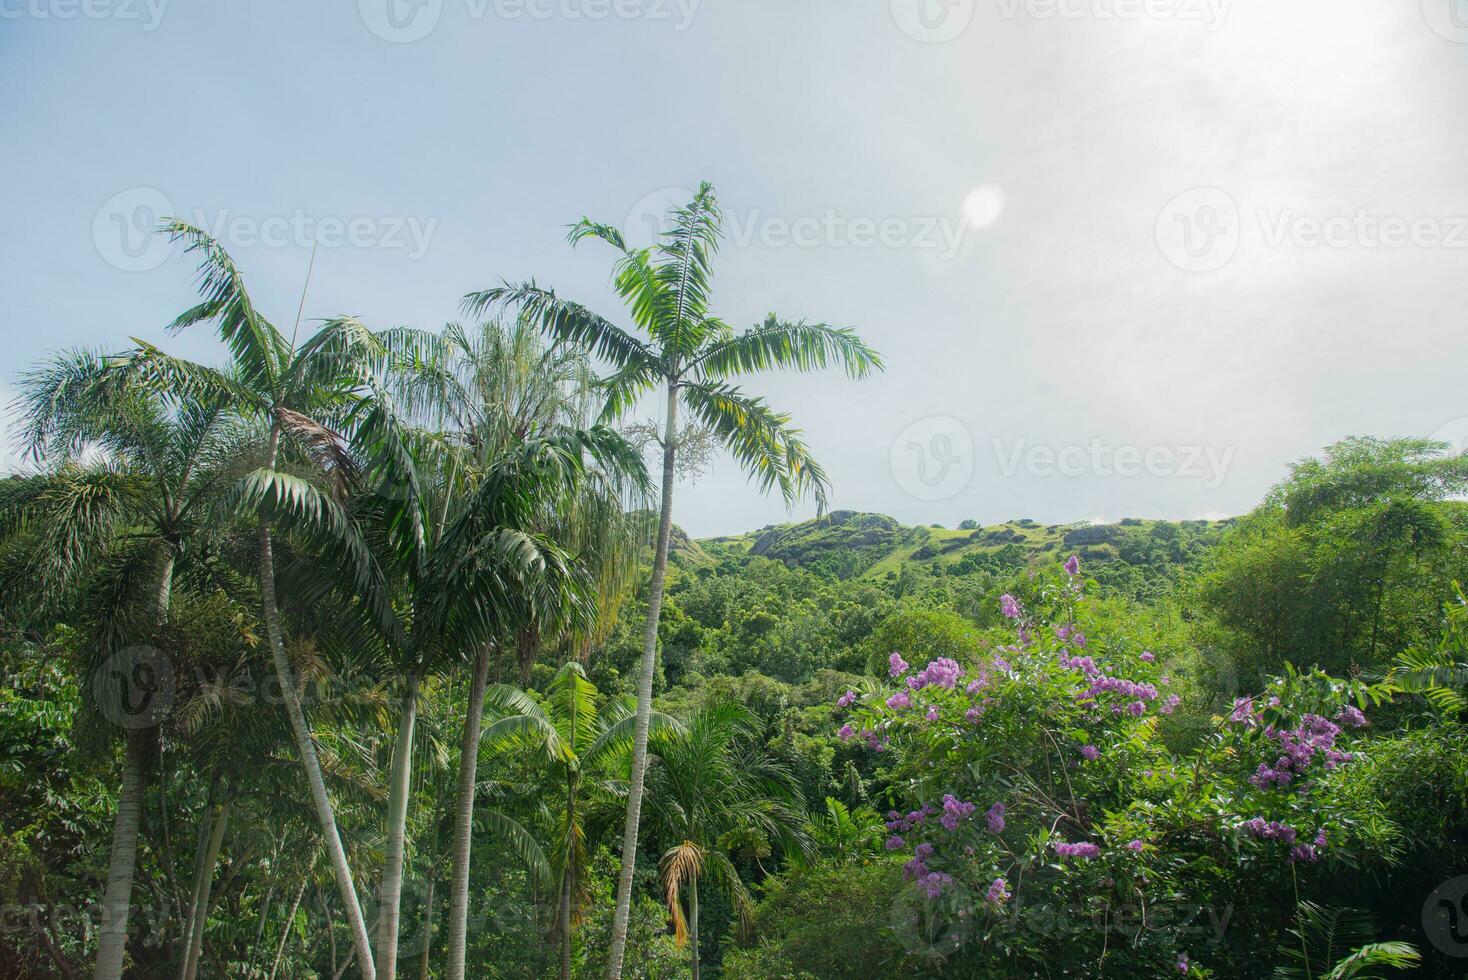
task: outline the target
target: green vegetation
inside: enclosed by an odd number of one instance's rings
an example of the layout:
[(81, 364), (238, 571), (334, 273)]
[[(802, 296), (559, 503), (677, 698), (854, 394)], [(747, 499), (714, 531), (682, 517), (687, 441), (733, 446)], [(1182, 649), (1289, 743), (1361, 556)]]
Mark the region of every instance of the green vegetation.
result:
[[(672, 483), (715, 445), (731, 452), (763, 488), (826, 500), (826, 481), (786, 418), (730, 384), (748, 372), (840, 366), (858, 377), (881, 363), (848, 329), (773, 319), (739, 334), (706, 312), (719, 209), (705, 186), (656, 249), (630, 249), (613, 228), (582, 221), (571, 235), (609, 243), (634, 332), (530, 283), (470, 295), (469, 313), (512, 307), (514, 320), (377, 331), (348, 316), (285, 332), (257, 308), (232, 258), (196, 228), (170, 226), (200, 264), (200, 303), (174, 319), (175, 330), (213, 328), (229, 355), (224, 367), (201, 366), (154, 347), (59, 354), (22, 378), (19, 418), (31, 469), (0, 481), (0, 692), (0, 976), (125, 977), (826, 977), (1451, 976), (1458, 965), (1422, 903), (1468, 861), (1468, 506), (1468, 460), (1420, 440), (1347, 439), (1298, 464), (1252, 513), (1231, 521), (914, 526), (856, 511), (695, 542), (672, 523)], [(638, 394), (655, 391), (668, 405), (661, 427), (627, 420)], [(646, 474), (647, 443), (657, 442), (661, 484)]]

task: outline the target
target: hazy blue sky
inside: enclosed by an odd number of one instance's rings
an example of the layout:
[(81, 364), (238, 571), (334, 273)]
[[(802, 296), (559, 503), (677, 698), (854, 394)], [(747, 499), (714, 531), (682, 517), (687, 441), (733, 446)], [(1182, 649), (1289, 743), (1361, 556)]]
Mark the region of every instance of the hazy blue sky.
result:
[[(836, 377), (775, 378), (754, 387), (793, 413), (833, 477), (835, 506), (884, 511), (910, 523), (1215, 515), (1246, 511), (1293, 460), (1347, 434), (1468, 436), (1468, 129), (1468, 3), (1463, 0), (646, 0), (234, 0), (0, 0), (0, 191), (7, 228), (0, 242), (6, 397), (20, 371), (56, 346), (122, 346), (134, 335), (207, 360), (220, 355), (205, 333), (168, 340), (160, 327), (192, 299), (191, 267), (136, 232), (160, 208), (218, 229), (277, 323), (292, 318), (313, 239), (322, 242), (305, 315), (357, 314), (372, 324), (441, 325), (467, 290), (529, 276), (614, 314), (605, 250), (566, 247), (564, 226), (584, 214), (650, 235), (648, 215), (701, 178), (714, 181), (732, 225), (718, 268), (716, 307), (730, 323), (750, 325), (769, 311), (856, 327), (889, 358), (887, 374), (859, 384)], [(735, 531), (787, 518), (781, 502), (759, 498), (727, 460), (679, 497), (676, 519), (698, 535)]]

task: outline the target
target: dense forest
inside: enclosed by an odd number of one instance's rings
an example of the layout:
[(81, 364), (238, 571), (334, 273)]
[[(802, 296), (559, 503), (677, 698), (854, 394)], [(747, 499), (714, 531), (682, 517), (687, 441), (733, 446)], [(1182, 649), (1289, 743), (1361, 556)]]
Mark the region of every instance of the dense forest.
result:
[[(1458, 976), (1468, 962), (1468, 598), (1468, 460), (1429, 440), (1354, 437), (1297, 462), (1254, 510), (1233, 520), (923, 526), (844, 509), (788, 416), (740, 388), (741, 377), (766, 371), (844, 370), (854, 391), (884, 360), (849, 330), (773, 317), (739, 332), (711, 312), (718, 205), (705, 185), (651, 250), (628, 247), (614, 228), (582, 220), (570, 237), (608, 248), (624, 310), (601, 315), (529, 281), (468, 294), (462, 322), (435, 330), (371, 328), (352, 316), (292, 328), (256, 307), (233, 258), (199, 229), (169, 226), (199, 268), (199, 303), (172, 320), (175, 331), (214, 331), (225, 355), (202, 365), (146, 344), (56, 354), (23, 375), (15, 416), (28, 466), (0, 481), (0, 977), (370, 977), (1277, 977)], [(751, 490), (820, 504), (818, 519), (695, 541), (677, 526), (674, 494), (718, 451), (750, 473)]]

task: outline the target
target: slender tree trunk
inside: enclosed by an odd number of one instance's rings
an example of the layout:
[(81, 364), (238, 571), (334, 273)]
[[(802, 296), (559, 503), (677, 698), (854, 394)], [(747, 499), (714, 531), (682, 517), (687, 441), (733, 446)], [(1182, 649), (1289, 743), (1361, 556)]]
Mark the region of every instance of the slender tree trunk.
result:
[(572, 830), (576, 824), (575, 802), (576, 798), (574, 773), (567, 771), (567, 819), (566, 852), (563, 858), (562, 884), (559, 917), (559, 927), (561, 934), (561, 980), (571, 980), (571, 955), (572, 951), (571, 920), (572, 893), (576, 869), (574, 861), (574, 834)]
[(292, 928), (295, 915), (306, 889), (310, 874), (309, 868), (306, 875), (302, 880), (283, 925), (282, 931), (269, 975), (269, 980), (274, 980), (289, 939), (293, 932)]
[[(94, 976), (95, 980), (121, 980), (126, 948), (130, 902), (142, 805), (145, 759), (151, 731), (146, 729), (127, 729), (122, 779), (109, 857), (108, 878), (103, 900), (102, 918)], [(155, 620), (160, 626), (166, 617), (171, 593), (171, 582), (175, 561), (172, 551), (168, 548), (163, 554), (156, 593)]]
[(377, 924), (377, 958), (376, 967), (378, 980), (394, 980), (396, 971), (405, 845), (405, 828), (409, 797), (414, 729), (417, 707), (418, 679), (415, 673), (407, 677), (392, 765), (387, 813), (387, 844), (379, 904), (379, 916)]
[[(262, 519), (259, 530), (259, 572), (263, 617), (277, 677), (300, 758), (307, 777), (323, 839), (339, 889), (363, 976), (367, 980), (375, 980), (369, 936), (337, 827), (334, 811), (326, 789), (315, 744), (308, 727), (296, 688), (294, 674), (285, 649), (280, 623), (273, 570), (272, 540), (269, 522)], [(279, 438), (279, 425), (272, 429), (266, 464), (268, 468), (274, 468)]]
[(210, 786), (206, 799), (206, 806), (200, 821), (196, 836), (196, 847), (192, 871), (188, 905), (181, 910), (185, 912), (184, 927), (178, 946), (183, 955), (180, 959), (178, 977), (183, 978), (187, 968), (188, 956), (198, 905), (198, 897), (202, 888), (205, 860), (213, 824), (216, 792), (218, 785), (217, 774)]
[[(250, 951), (245, 976), (254, 976), (254, 966), (262, 943), (269, 910), (275, 889), (275, 881), (270, 882), (258, 912), (258, 919), (255, 939)], [(273, 858), (270, 867), (274, 870), (276, 863)]]
[(658, 628), (669, 545), (676, 445), (677, 387), (669, 383), (663, 446), (663, 466), (659, 523), (649, 590), (643, 652), (638, 681), (632, 762), (617, 896), (607, 968), (607, 980), (620, 980), (628, 928), (646, 762)]
[(691, 956), (691, 980), (700, 980), (699, 920), (698, 876), (694, 873), (689, 882), (689, 921)]
[(122, 782), (114, 824), (94, 980), (121, 980), (122, 974), (142, 800), (144, 759), (148, 732), (144, 730), (128, 730), (126, 737)]
[(422, 947), (420, 958), (419, 980), (429, 980), (430, 956), (433, 934), (433, 924), (434, 896), (437, 870), (436, 866), (430, 869), (426, 892), (423, 928)]
[(218, 808), (213, 821), (213, 825), (203, 862), (200, 868), (197, 893), (194, 899), (191, 915), (192, 926), (182, 976), (184, 980), (193, 980), (197, 974), (211, 896), (213, 875), (230, 815), (231, 801), (226, 799)]
[(476, 651), (465, 716), (454, 818), (454, 834), (451, 854), (452, 874), (449, 910), (449, 949), (447, 975), (448, 980), (464, 980), (466, 952), (472, 822), (477, 774), (477, 759), (482, 729), (482, 717), (489, 667), (489, 645), (484, 645)]

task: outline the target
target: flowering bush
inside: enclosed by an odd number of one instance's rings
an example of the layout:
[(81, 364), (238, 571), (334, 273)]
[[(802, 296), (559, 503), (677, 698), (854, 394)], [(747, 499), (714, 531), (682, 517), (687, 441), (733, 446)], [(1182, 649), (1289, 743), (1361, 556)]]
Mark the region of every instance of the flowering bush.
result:
[[(842, 739), (859, 737), (881, 757), (898, 806), (887, 812), (887, 850), (910, 854), (902, 871), (923, 908), (900, 938), (914, 956), (955, 958), (983, 975), (1034, 976), (1038, 964), (1069, 965), (1091, 975), (1201, 975), (1247, 953), (1251, 941), (1273, 950), (1273, 938), (1250, 932), (1243, 900), (1251, 892), (1272, 903), (1301, 864), (1350, 859), (1354, 816), (1330, 803), (1327, 785), (1334, 772), (1357, 757), (1351, 743), (1381, 691), (1360, 683), (1289, 671), (1258, 698), (1241, 700), (1197, 749), (1174, 757), (1156, 736), (1157, 724), (1180, 703), (1160, 659), (1129, 635), (1093, 636), (1077, 561), (1038, 579), (1031, 609), (1011, 594), (999, 602), (1013, 634), (970, 664), (940, 657), (915, 670), (900, 652), (890, 654), (888, 690), (843, 700)], [(1239, 935), (1222, 942), (1232, 921)]]

